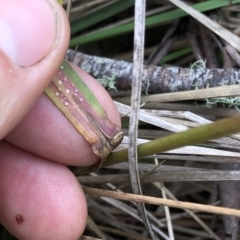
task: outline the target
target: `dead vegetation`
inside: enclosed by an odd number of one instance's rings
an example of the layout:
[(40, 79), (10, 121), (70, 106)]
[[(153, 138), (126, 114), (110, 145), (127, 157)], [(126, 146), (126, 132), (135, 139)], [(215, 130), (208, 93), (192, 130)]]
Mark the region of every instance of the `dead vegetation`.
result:
[[(146, 24), (144, 58), (144, 67), (140, 76), (142, 94), (140, 111), (133, 112), (133, 108), (129, 107), (131, 103), (131, 90), (140, 78), (132, 73), (135, 65), (131, 63), (133, 59), (133, 30), (134, 4), (121, 11), (86, 28), (73, 32), (71, 47), (78, 45), (78, 52), (69, 50), (68, 58), (100, 81), (110, 92), (122, 117), (122, 123), (125, 134), (124, 140), (115, 151), (129, 148), (129, 138), (135, 131), (128, 128), (134, 124), (128, 117), (137, 114), (139, 122), (137, 143), (142, 144), (158, 138), (167, 136), (210, 123), (223, 118), (239, 114), (239, 76), (240, 57), (238, 52), (240, 48), (239, 29), (240, 18), (238, 1), (188, 1), (188, 7), (183, 1), (175, 0), (166, 1), (148, 0), (146, 11)], [(240, 152), (240, 134), (231, 135), (201, 143), (170, 150), (141, 157), (134, 163), (134, 157), (114, 159), (115, 155), (99, 170), (86, 176), (78, 176), (80, 183), (84, 185), (89, 207), (89, 219), (85, 234), (92, 237), (82, 237), (82, 239), (216, 239), (239, 239), (238, 221), (240, 214), (239, 208)], [(114, 7), (117, 1), (76, 1), (73, 5), (77, 9), (83, 9), (86, 16), (97, 9), (103, 9), (110, 6)], [(73, 6), (72, 27), (79, 17)], [(136, 166), (129, 172), (129, 164), (124, 162), (128, 159)], [(130, 185), (138, 178), (138, 174), (142, 186)]]

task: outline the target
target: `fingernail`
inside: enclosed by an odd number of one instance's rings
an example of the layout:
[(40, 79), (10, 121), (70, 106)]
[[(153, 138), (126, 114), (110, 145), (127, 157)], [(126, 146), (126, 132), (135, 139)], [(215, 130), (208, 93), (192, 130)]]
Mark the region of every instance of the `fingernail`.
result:
[(0, 13), (0, 31), (1, 35), (0, 40), (0, 50), (4, 52), (10, 59), (13, 63), (19, 66), (26, 67), (31, 66), (43, 59), (49, 52), (54, 42), (56, 34), (56, 27), (54, 13), (51, 4), (46, 0), (37, 1), (35, 0), (9, 0), (1, 2)]

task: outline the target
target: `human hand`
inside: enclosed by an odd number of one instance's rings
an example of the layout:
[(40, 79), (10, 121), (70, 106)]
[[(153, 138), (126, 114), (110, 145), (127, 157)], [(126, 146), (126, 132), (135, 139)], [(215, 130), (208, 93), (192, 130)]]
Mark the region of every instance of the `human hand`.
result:
[[(91, 147), (47, 97), (42, 93), (58, 70), (67, 50), (69, 39), (69, 30), (68, 21), (63, 11), (56, 0), (44, 0), (40, 1), (30, 0), (9, 0), (1, 2), (0, 15), (0, 127), (0, 175), (0, 222), (15, 236), (20, 240), (27, 239), (35, 240), (42, 239), (74, 240), (80, 237), (86, 225), (87, 209), (84, 195), (76, 179), (66, 165), (86, 166), (92, 164), (98, 160)], [(99, 100), (111, 120), (115, 123), (120, 125), (120, 119), (113, 102), (103, 88), (87, 74), (82, 72), (83, 79)]]

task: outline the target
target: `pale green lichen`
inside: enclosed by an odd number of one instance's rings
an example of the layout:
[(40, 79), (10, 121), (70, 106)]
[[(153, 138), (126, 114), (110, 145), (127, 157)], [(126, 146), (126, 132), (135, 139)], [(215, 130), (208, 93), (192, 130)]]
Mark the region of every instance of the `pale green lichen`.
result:
[[(240, 111), (240, 96), (235, 96), (237, 97), (223, 97), (209, 98), (203, 99), (206, 101), (206, 105), (211, 108), (212, 106), (213, 105), (219, 103), (223, 104), (223, 106), (233, 107), (239, 111)], [(206, 68), (206, 60), (201, 59), (197, 61), (190, 65), (190, 69), (196, 69), (205, 70)], [(219, 85), (222, 86), (226, 86), (228, 83), (229, 82), (223, 79)], [(198, 89), (198, 79), (195, 85), (195, 89)], [(240, 84), (240, 80), (238, 80), (234, 81), (238, 84)], [(209, 87), (208, 85), (207, 88)]]
[(116, 76), (118, 75), (113, 75), (111, 76), (103, 76), (103, 78), (99, 79), (97, 79), (98, 81), (103, 87), (108, 89), (109, 90), (113, 89), (114, 90), (117, 92), (116, 83)]
[(100, 64), (104, 63), (103, 59), (100, 57), (94, 56), (94, 62), (98, 63), (96, 64)]
[[(192, 64), (190, 64), (190, 71), (196, 69), (198, 69), (204, 71), (206, 68), (206, 60), (204, 60), (200, 58), (200, 59), (195, 62)], [(195, 86), (195, 90), (197, 90), (199, 88), (198, 85), (198, 78), (195, 85), (194, 83), (193, 86)]]
[(198, 60), (192, 64), (190, 64), (190, 69), (196, 69), (205, 70), (206, 68), (206, 60), (200, 59)]
[(148, 78), (147, 77), (146, 81), (145, 94), (148, 95), (148, 91), (151, 85), (150, 79)]
[(82, 68), (85, 72), (90, 73), (91, 71), (91, 65), (87, 63), (83, 63), (81, 66), (81, 70)]
[[(240, 111), (240, 96), (235, 96), (237, 97), (225, 97), (213, 98), (209, 98), (205, 99), (206, 101), (207, 106), (210, 107), (215, 104), (220, 103), (222, 103), (224, 106), (233, 107), (237, 110)], [(228, 83), (226, 81), (222, 81), (219, 85), (224, 86)], [(237, 83), (240, 84), (240, 80), (236, 80)]]

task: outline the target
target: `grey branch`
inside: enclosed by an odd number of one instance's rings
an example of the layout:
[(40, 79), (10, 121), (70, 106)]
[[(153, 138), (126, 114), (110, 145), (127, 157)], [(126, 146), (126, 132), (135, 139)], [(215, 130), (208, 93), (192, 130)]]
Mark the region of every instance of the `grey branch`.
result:
[[(142, 80), (142, 92), (151, 94), (173, 92), (184, 91), (198, 88), (200, 89), (208, 87), (215, 87), (223, 85), (233, 85), (239, 83), (240, 77), (240, 70), (236, 69), (197, 69), (173, 67), (162, 67), (150, 65), (144, 65)], [(80, 67), (102, 83), (107, 88), (115, 88), (119, 90), (130, 90), (132, 83), (132, 74), (133, 64), (129, 62), (110, 59), (102, 57), (91, 56), (78, 52), (75, 53), (70, 49), (67, 54), (67, 60), (73, 60), (74, 64)]]

